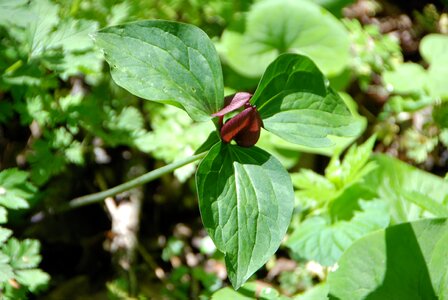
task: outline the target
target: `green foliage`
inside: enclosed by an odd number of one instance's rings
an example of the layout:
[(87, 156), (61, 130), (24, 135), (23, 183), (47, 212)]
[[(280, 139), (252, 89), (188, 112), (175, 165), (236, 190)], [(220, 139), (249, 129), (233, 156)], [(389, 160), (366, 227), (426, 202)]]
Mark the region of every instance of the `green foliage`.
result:
[(215, 49), (205, 33), (195, 26), (166, 21), (143, 21), (124, 25), (106, 28), (97, 33), (96, 38), (97, 43), (104, 52), (105, 58), (111, 66), (111, 73), (115, 82), (137, 96), (146, 99), (174, 105), (184, 109), (195, 121), (203, 121), (209, 119), (211, 114), (218, 111), (223, 105), (223, 83), (221, 67), (218, 56)]
[(249, 77), (260, 77), (266, 68), (279, 54), (287, 52), (304, 54), (310, 57), (326, 75), (335, 75), (342, 71), (348, 63), (349, 55), (349, 49), (348, 34), (336, 18), (322, 8), (312, 2), (284, 0), (280, 1), (266, 0), (259, 2), (252, 6), (244, 20), (244, 26), (232, 26), (225, 30), (221, 38), (218, 48), (226, 63), (240, 74)]
[(293, 207), (293, 192), (289, 177), (287, 173), (276, 159), (259, 148), (254, 147), (246, 149), (231, 145), (220, 144), (212, 148), (199, 166), (196, 177), (198, 190), (199, 204), (204, 225), (218, 249), (225, 254), (228, 276), (236, 290), (257, 270), (265, 263), (278, 248), (289, 224)]
[(383, 299), (387, 298), (406, 299), (445, 299), (448, 295), (447, 274), (448, 257), (446, 253), (446, 247), (448, 240), (448, 223), (446, 219), (433, 219), (401, 224), (371, 234), (353, 244), (340, 259), (338, 269), (329, 275), (328, 283), (330, 287), (330, 299)]
[[(142, 150), (150, 153), (156, 158), (164, 161), (170, 163), (176, 160), (190, 156), (196, 151), (207, 138), (208, 134), (214, 129), (213, 123), (205, 122), (196, 123), (183, 111), (171, 106), (165, 106), (149, 103), (147, 105), (150, 116), (152, 131), (145, 134), (142, 138), (138, 140)], [(173, 174), (182, 182), (191, 177), (195, 173), (195, 163), (178, 169)], [(219, 141), (218, 136), (213, 132), (212, 134), (217, 138), (213, 144)]]
[(306, 217), (293, 231), (286, 244), (296, 255), (310, 260), (314, 260), (323, 265), (330, 266), (334, 264), (348, 247), (356, 240), (370, 232), (387, 226), (389, 222), (388, 209), (386, 203), (379, 201), (363, 201), (364, 197), (350, 191), (354, 185), (363, 181), (365, 177), (375, 169), (376, 165), (369, 161), (375, 139), (372, 137), (364, 144), (358, 147), (353, 146), (349, 149), (342, 162), (335, 155), (325, 170), (325, 177), (310, 170), (305, 169), (293, 175), (293, 185), (299, 189), (296, 193), (296, 197), (304, 210), (309, 210), (314, 213)]
[[(362, 25), (358, 20), (337, 19), (350, 0), (277, 1), (183, 0), (71, 0), (0, 1), (0, 167), (19, 166), (0, 171), (0, 299), (27, 299), (47, 287), (50, 276), (38, 268), (40, 243), (36, 240), (20, 238), (38, 236), (46, 247), (67, 243), (81, 258), (75, 273), (94, 255), (91, 228), (70, 218), (48, 216), (56, 205), (89, 190), (103, 189), (124, 179), (124, 169), (133, 175), (150, 166), (159, 166), (198, 153), (204, 153), (196, 178), (201, 218), (210, 237), (182, 232), (190, 239), (166, 236), (167, 243), (161, 246), (166, 231), (154, 226), (157, 244), (142, 226), (138, 257), (127, 272), (112, 277), (100, 293), (88, 296), (116, 299), (141, 299), (163, 297), (179, 299), (299, 299), (356, 298), (443, 299), (447, 297), (446, 218), (448, 214), (448, 181), (383, 154), (372, 155), (374, 136), (361, 146), (352, 146), (341, 159), (340, 154), (368, 128), (366, 118), (358, 115), (357, 105), (377, 132), (377, 151), (390, 153), (439, 174), (445, 174), (448, 139), (447, 52), (446, 15), (430, 4), (421, 12), (414, 12), (412, 28), (402, 28), (401, 18), (371, 16), (368, 2), (348, 8), (347, 12), (374, 25)], [(220, 122), (210, 116), (225, 106), (224, 96), (243, 90), (255, 93), (251, 100), (264, 122), (258, 147), (246, 148), (220, 142)], [(190, 200), (190, 206), (196, 205), (193, 182), (188, 180), (196, 169), (194, 164), (175, 170), (176, 181), (165, 175), (144, 189), (153, 203), (142, 205), (144, 219), (150, 206), (150, 225), (160, 225), (159, 212), (171, 209), (171, 195)], [(80, 287), (91, 280), (86, 276), (70, 278), (55, 272), (55, 292), (43, 297), (77, 296), (101, 286), (101, 273), (89, 288)], [(413, 61), (404, 63), (398, 35), (402, 44), (420, 42), (420, 62), (417, 54), (404, 48), (403, 53)], [(244, 282), (249, 278), (260, 279), (264, 272), (254, 273), (266, 263), (268, 283)], [(317, 153), (333, 157), (323, 173), (321, 157), (308, 153)], [(224, 261), (234, 289), (224, 286)], [(280, 250), (278, 259), (272, 257), (284, 240), (290, 255)], [(161, 256), (164, 265), (159, 266), (153, 255)], [(158, 102), (141, 104), (138, 97)], [(285, 168), (300, 171), (290, 177)], [(70, 231), (70, 223), (76, 223), (74, 236)], [(381, 33), (396, 25), (392, 34)], [(335, 92), (346, 87), (349, 94)], [(313, 264), (319, 275), (307, 268)], [(62, 218), (67, 226), (57, 226)], [(294, 264), (281, 266), (281, 260)], [(35, 214), (33, 208), (47, 212)], [(78, 262), (66, 261), (69, 267)]]
[[(33, 197), (36, 192), (36, 187), (27, 181), (28, 177), (28, 173), (17, 169), (7, 169), (0, 172), (0, 206), (10, 209), (20, 209), (29, 208), (29, 200)], [(1, 219), (4, 221), (0, 223), (6, 223), (7, 219)]]
[[(28, 239), (21, 241), (11, 237), (12, 231), (4, 227), (0, 226), (0, 295), (7, 299), (26, 299), (26, 292), (36, 293), (45, 288), (48, 283), (50, 278), (48, 274), (37, 268), (41, 260), (41, 256), (39, 255), (40, 247), (39, 241)], [(0, 225), (7, 222), (7, 209), (13, 210), (30, 208), (30, 202), (35, 195), (37, 189), (28, 180), (29, 173), (16, 169), (7, 169), (0, 172)]]
[(447, 71), (448, 65), (448, 57), (446, 49), (448, 49), (448, 37), (438, 34), (432, 34), (424, 37), (420, 44), (420, 52), (425, 61), (431, 66), (426, 70), (416, 63), (406, 63), (396, 66), (393, 71), (385, 72), (384, 77), (385, 81), (395, 93), (402, 94), (416, 93), (425, 95), (426, 94), (432, 97), (435, 102), (438, 99), (444, 99), (448, 97), (448, 91), (444, 80), (448, 75)]
[(224, 300), (228, 299), (243, 300), (248, 300), (257, 298), (269, 300), (286, 300), (291, 298), (280, 295), (278, 291), (270, 287), (264, 287), (253, 282), (244, 284), (238, 291), (236, 291), (230, 288), (224, 288), (213, 294), (211, 300)]
[(360, 134), (361, 126), (353, 116), (340, 96), (330, 88), (326, 87), (323, 75), (312, 61), (304, 56), (292, 54), (283, 54), (270, 64), (263, 76), (252, 99), (251, 103), (257, 106), (265, 129), (274, 133), (289, 142), (310, 147), (326, 147), (333, 144), (327, 137), (329, 135), (346, 136), (355, 136)]
[[(412, 221), (436, 216), (425, 205), (437, 206), (443, 203), (445, 197), (448, 193), (448, 183), (439, 177), (404, 163), (397, 159), (384, 155), (375, 155), (373, 159), (377, 167), (364, 178), (363, 192), (367, 194), (372, 194), (381, 199), (389, 203), (391, 220), (393, 224)], [(423, 201), (413, 200), (415, 195), (424, 199)], [(443, 214), (444, 209), (438, 212)], [(448, 216), (445, 213), (444, 217)], [(434, 203), (433, 205), (428, 203)]]
[(391, 35), (382, 35), (377, 25), (370, 25), (362, 26), (358, 20), (354, 19), (344, 19), (343, 22), (349, 33), (351, 44), (351, 50), (352, 58), (350, 61), (350, 68), (358, 80), (361, 88), (366, 89), (371, 82), (373, 74), (380, 74), (387, 70), (391, 70), (396, 66), (403, 61), (400, 47), (399, 40)]

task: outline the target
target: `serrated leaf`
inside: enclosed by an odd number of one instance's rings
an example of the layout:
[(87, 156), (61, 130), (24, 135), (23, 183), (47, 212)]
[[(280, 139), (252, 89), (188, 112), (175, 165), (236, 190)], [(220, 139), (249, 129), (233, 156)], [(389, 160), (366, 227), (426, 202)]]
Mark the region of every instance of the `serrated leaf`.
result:
[(0, 172), (0, 186), (7, 188), (11, 188), (15, 186), (19, 185), (26, 181), (29, 175), (27, 172), (19, 170), (16, 168), (9, 168), (11, 169), (6, 169)]
[(75, 164), (81, 165), (84, 163), (83, 148), (82, 144), (78, 141), (73, 141), (67, 149), (65, 149), (64, 153), (68, 161)]
[(334, 75), (342, 71), (349, 61), (349, 43), (348, 34), (340, 22), (323, 8), (311, 2), (287, 0), (280, 1), (276, 0), (258, 2), (253, 5), (247, 15), (243, 33), (229, 29), (224, 32), (219, 46), (226, 62), (234, 69), (241, 74), (250, 77), (258, 77), (262, 75), (266, 67), (280, 54), (287, 52), (298, 53), (306, 55), (313, 59), (326, 75)]
[(26, 286), (33, 293), (45, 287), (48, 283), (50, 279), (49, 275), (43, 271), (39, 269), (29, 269), (27, 270), (20, 270), (16, 271), (16, 278), (19, 283)]
[(8, 208), (13, 209), (19, 209), (28, 208), (29, 206), (28, 202), (23, 198), (7, 190), (5, 194), (0, 196), (0, 205), (2, 205)]
[(14, 277), (14, 274), (12, 269), (10, 265), (6, 263), (1, 262), (3, 256), (4, 256), (0, 251), (0, 282), (4, 282)]
[(331, 299), (370, 299), (374, 300), (387, 299), (448, 299), (448, 256), (446, 251), (448, 243), (448, 219), (433, 219), (401, 224), (371, 234), (353, 244), (344, 254), (338, 262), (339, 268), (334, 272), (329, 274), (328, 281), (330, 288)]
[[(0, 224), (3, 224), (7, 222), (7, 210), (3, 207), (0, 206)], [(0, 242), (1, 244), (2, 240), (0, 237)], [(0, 232), (0, 236), (1, 238), (1, 234)], [(1, 226), (0, 229), (1, 231)]]
[(0, 245), (2, 244), (12, 235), (12, 231), (11, 230), (6, 228), (0, 227)]
[(210, 119), (210, 115), (218, 111), (223, 107), (224, 95), (222, 72), (219, 58), (213, 45), (205, 33), (195, 26), (171, 21), (153, 20), (132, 23), (106, 28), (99, 31), (96, 36), (97, 45), (103, 50), (106, 60), (111, 65), (111, 73), (115, 82), (135, 95), (145, 99), (175, 105), (185, 110), (195, 121), (202, 121)]
[(251, 104), (256, 105), (264, 124), (264, 128), (289, 142), (309, 147), (324, 147), (334, 145), (327, 135), (346, 136), (357, 136), (362, 131), (364, 126), (350, 112), (342, 98), (330, 88), (326, 87), (323, 75), (311, 60), (305, 56), (294, 54), (283, 54), (270, 64), (263, 76), (254, 95), (251, 100)]
[(376, 167), (375, 163), (368, 161), (372, 153), (376, 137), (372, 136), (365, 142), (363, 144), (358, 146), (354, 145), (348, 150), (341, 163), (337, 156), (334, 156), (325, 170), (325, 174), (328, 179), (339, 188), (345, 188), (359, 181)]
[(39, 241), (35, 240), (27, 239), (20, 241), (12, 237), (2, 248), (3, 253), (9, 256), (10, 260), (10, 265), (15, 269), (22, 269), (33, 268), (37, 266), (41, 261), (41, 257), (39, 254), (40, 249), (40, 245)]
[(31, 172), (31, 180), (38, 185), (45, 183), (50, 177), (62, 171), (65, 166), (65, 158), (58, 153), (54, 153), (49, 144), (45, 140), (39, 139), (33, 144), (33, 148), (34, 152), (28, 158), (29, 163), (30, 161), (32, 167)]
[(15, 25), (20, 26), (24, 26), (30, 21), (28, 20), (34, 16), (27, 6), (28, 2), (27, 0), (18, 0), (12, 1), (8, 0), (0, 1), (0, 25), (7, 26)]
[(427, 172), (420, 170), (397, 159), (381, 154), (375, 154), (372, 160), (379, 166), (363, 178), (363, 187), (376, 194), (379, 198), (387, 200), (390, 204), (390, 209), (391, 221), (394, 223), (399, 223), (416, 220), (425, 217), (433, 217), (433, 215), (428, 211), (407, 200), (405, 194), (409, 196), (409, 193), (415, 192), (422, 196), (427, 197), (429, 201), (435, 201), (441, 204), (448, 193), (448, 182), (437, 176)]
[(201, 214), (204, 226), (218, 249), (224, 253), (228, 275), (233, 287), (237, 289), (274, 254), (285, 234), (289, 224), (293, 208), (294, 200), (292, 185), (289, 175), (277, 160), (266, 152), (256, 147), (243, 148), (229, 144), (219, 143), (212, 148), (200, 164), (196, 176), (196, 180)]
[(355, 213), (354, 217), (348, 221), (338, 221), (332, 224), (328, 219), (319, 216), (306, 219), (291, 235), (286, 244), (294, 253), (309, 260), (314, 260), (325, 266), (330, 266), (337, 262), (344, 251), (355, 241), (370, 232), (384, 228), (389, 224), (389, 217), (387, 207), (383, 201), (377, 201), (360, 201), (360, 205), (363, 211)]
[(98, 23), (94, 21), (86, 20), (82, 20), (66, 19), (59, 23), (55, 31), (46, 37), (45, 44), (46, 49), (52, 49), (56, 48), (61, 47), (66, 51), (83, 51), (93, 47), (93, 42), (89, 35), (95, 32), (98, 28)]
[(27, 181), (29, 175), (26, 171), (21, 171), (15, 168), (6, 169), (0, 172), (0, 204), (7, 208), (14, 209), (28, 208), (29, 205), (27, 200), (31, 199), (36, 191), (36, 188), (32, 184)]
[(48, 0), (35, 0), (30, 3), (30, 8), (34, 14), (33, 18), (30, 18), (30, 22), (27, 27), (27, 29), (30, 45), (30, 53), (32, 57), (38, 56), (45, 50), (46, 44), (46, 39), (49, 34), (57, 24), (59, 20), (58, 14), (59, 6), (55, 4)]

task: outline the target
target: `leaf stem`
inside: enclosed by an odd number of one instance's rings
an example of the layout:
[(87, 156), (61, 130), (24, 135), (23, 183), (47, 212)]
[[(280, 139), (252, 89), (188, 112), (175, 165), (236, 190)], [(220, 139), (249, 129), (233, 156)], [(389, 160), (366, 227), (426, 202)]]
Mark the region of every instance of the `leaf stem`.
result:
[(119, 185), (101, 192), (91, 194), (75, 198), (60, 207), (55, 210), (58, 212), (62, 212), (78, 208), (84, 206), (100, 202), (106, 198), (131, 189), (135, 187), (152, 181), (160, 177), (177, 169), (200, 159), (204, 157), (207, 152), (204, 152), (199, 154), (176, 161), (170, 164), (157, 169), (151, 171), (131, 180)]

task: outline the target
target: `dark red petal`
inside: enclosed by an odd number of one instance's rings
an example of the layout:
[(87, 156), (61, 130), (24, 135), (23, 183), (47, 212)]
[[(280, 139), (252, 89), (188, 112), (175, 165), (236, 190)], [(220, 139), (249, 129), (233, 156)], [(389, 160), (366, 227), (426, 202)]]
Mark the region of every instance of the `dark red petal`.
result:
[(255, 108), (251, 111), (250, 120), (248, 126), (242, 129), (234, 138), (234, 139), (239, 146), (246, 147), (251, 147), (256, 144), (259, 139), (262, 125), (262, 121), (258, 112)]
[(248, 103), (249, 101), (252, 96), (250, 93), (242, 92), (238, 92), (240, 93), (236, 93), (229, 103), (224, 108), (217, 112), (211, 115), (214, 117), (221, 116), (223, 116), (228, 113), (236, 110)]
[(256, 108), (250, 107), (244, 110), (229, 120), (222, 126), (221, 131), (221, 137), (224, 142), (228, 143), (242, 130), (250, 124), (252, 117), (252, 112)]

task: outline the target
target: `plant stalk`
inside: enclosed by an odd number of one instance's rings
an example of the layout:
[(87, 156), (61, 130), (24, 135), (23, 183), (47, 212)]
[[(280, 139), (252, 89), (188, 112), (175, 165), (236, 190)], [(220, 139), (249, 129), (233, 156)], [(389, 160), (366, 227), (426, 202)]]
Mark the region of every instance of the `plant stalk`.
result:
[(75, 198), (60, 207), (55, 211), (62, 212), (74, 209), (103, 201), (105, 198), (110, 197), (133, 188), (144, 184), (152, 181), (168, 173), (170, 173), (179, 168), (198, 160), (202, 158), (206, 155), (206, 152), (189, 157), (185, 158), (162, 167), (151, 171), (133, 179), (124, 183), (109, 189), (100, 192), (87, 195)]

